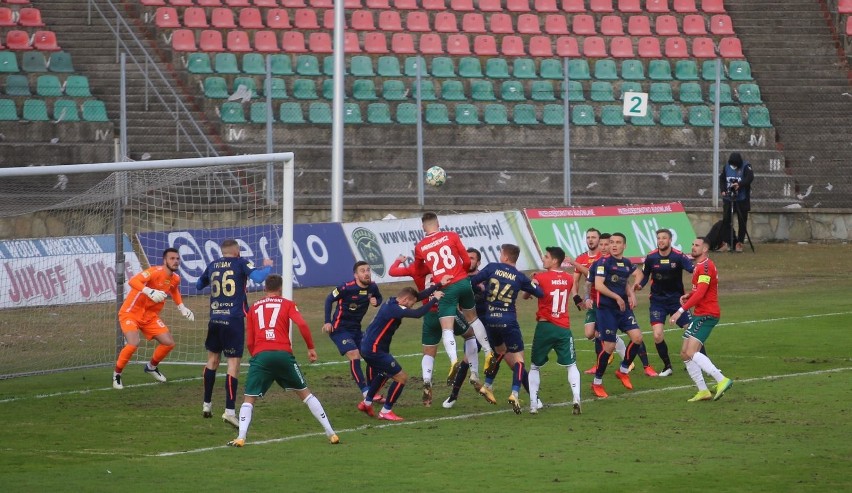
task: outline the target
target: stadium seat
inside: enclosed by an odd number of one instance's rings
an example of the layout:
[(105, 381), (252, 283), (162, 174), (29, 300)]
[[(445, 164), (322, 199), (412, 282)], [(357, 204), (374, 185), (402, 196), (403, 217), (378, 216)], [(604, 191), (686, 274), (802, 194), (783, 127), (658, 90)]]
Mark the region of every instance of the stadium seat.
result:
[(14, 12), (10, 8), (6, 7), (2, 7), (0, 10), (0, 27), (13, 27), (17, 25), (15, 18)]
[(266, 27), (263, 22), (260, 10), (256, 8), (242, 8), (239, 13), (239, 26), (243, 29), (263, 29)]
[[(433, 80), (421, 80), (420, 91), (420, 99), (423, 101), (434, 101), (438, 99)], [(417, 83), (416, 80), (411, 82), (411, 87), (409, 93), (411, 99), (417, 99)]]
[(292, 27), (289, 20), (289, 16), (287, 11), (283, 9), (274, 8), (267, 10), (266, 18), (266, 24), (269, 29), (289, 29)]
[(282, 102), (279, 108), (279, 118), (282, 123), (291, 124), (303, 124), (305, 121), (302, 111), (301, 105), (299, 103), (291, 102)]
[(695, 0), (673, 0), (673, 8), (675, 12), (688, 14), (697, 12)]
[(852, 16), (848, 16), (846, 20), (845, 27), (845, 35), (848, 36), (852, 36)]
[[(333, 79), (325, 79), (321, 81), (321, 93), (320, 95), (322, 99), (333, 100), (334, 96), (334, 83)], [(344, 88), (344, 99), (347, 99), (346, 92)]]
[(407, 33), (394, 33), (392, 37), (391, 46), (392, 51), (397, 54), (415, 54), (413, 37)]
[[(68, 52), (60, 51), (50, 53), (47, 63), (48, 71), (59, 73), (73, 73), (74, 69), (71, 56)], [(3, 72), (2, 68), (0, 68), (0, 72)]]
[(274, 55), (269, 55), (272, 75), (293, 75), (292, 62), (289, 55), (281, 54), (272, 54)]
[(19, 119), (15, 102), (10, 99), (0, 99), (0, 121), (18, 121)]
[(429, 24), (429, 18), (427, 12), (417, 11), (412, 11), (407, 14), (406, 19), (406, 30), (412, 32), (430, 32), (431, 28)]
[[(330, 76), (328, 77), (333, 77), (335, 73), (334, 60), (334, 55), (328, 55), (323, 58), (323, 64), (322, 71), (323, 75)], [(345, 56), (344, 59), (344, 73), (346, 73), (346, 67)]]
[(529, 104), (518, 104), (513, 107), (512, 120), (516, 125), (535, 125), (539, 123), (536, 116), (536, 111), (534, 106)]
[[(579, 81), (573, 80), (569, 80), (569, 85), (568, 83), (567, 90), (568, 98), (569, 102), (585, 102), (585, 97), (582, 85)], [(565, 86), (564, 81), (561, 86), (561, 96), (564, 100), (565, 94)]]
[[(270, 80), (271, 87), (269, 93), (272, 99), (287, 99), (288, 97), (286, 87), (286, 81), (282, 78), (276, 77), (272, 77)], [(264, 96), (266, 96), (266, 86), (265, 81), (263, 85), (264, 89)]]
[(233, 53), (218, 53), (215, 55), (214, 62), (215, 72), (222, 74), (236, 74), (240, 73), (238, 66), (236, 55)]
[(462, 31), (473, 34), (482, 33), (486, 33), (485, 22), (483, 15), (480, 13), (466, 13), (462, 18)]
[(587, 60), (583, 59), (569, 59), (568, 68), (569, 79), (574, 80), (591, 80), (591, 75), (590, 68)]
[(20, 74), (11, 74), (6, 76), (5, 85), (5, 94), (9, 96), (30, 96), (31, 93), (27, 76)]
[(545, 102), (555, 101), (557, 99), (553, 88), (553, 84), (549, 81), (541, 80), (531, 82), (530, 99), (534, 101)]
[(692, 40), (692, 56), (696, 58), (715, 58), (716, 56), (715, 45), (712, 39), (708, 37), (697, 37)]
[(501, 104), (489, 104), (485, 106), (483, 114), (484, 123), (490, 125), (507, 125), (509, 124), (507, 108)]
[(404, 67), (404, 72), (405, 76), (410, 77), (416, 77), (418, 68), (419, 67), (421, 71), (421, 76), (428, 76), (429, 74), (427, 64), (423, 57), (406, 57)]
[(685, 15), (683, 22), (683, 31), (686, 36), (706, 36), (707, 32), (705, 25), (705, 20), (704, 16), (695, 14)]
[(544, 26), (544, 32), (551, 35), (565, 35), (569, 34), (566, 17), (560, 14), (551, 14), (546, 16)]
[(35, 122), (38, 121), (49, 121), (49, 118), (45, 101), (40, 99), (26, 99), (23, 104), (23, 109), (22, 114), (23, 120)]
[(201, 32), (199, 43), (199, 47), (202, 51), (209, 52), (221, 52), (225, 51), (223, 43), (221, 31), (215, 30), (205, 30)]
[(572, 20), (572, 26), (571, 30), (575, 36), (593, 36), (596, 34), (595, 21), (593, 16), (585, 14), (581, 14), (579, 15), (575, 15)]
[(401, 77), (402, 75), (399, 59), (393, 56), (383, 56), (378, 58), (377, 67), (377, 74), (382, 77)]
[(502, 12), (501, 0), (478, 0), (478, 6), (479, 10), (485, 12)]
[(743, 119), (741, 110), (739, 106), (722, 106), (720, 108), (719, 121), (720, 127), (744, 127)]
[(475, 57), (466, 57), (459, 60), (459, 76), (465, 78), (479, 78), (483, 77), (482, 67), (479, 58)]
[(655, 31), (658, 36), (679, 36), (680, 32), (678, 28), (678, 22), (674, 15), (661, 15), (656, 18), (655, 25)]
[(600, 13), (610, 13), (614, 11), (613, 6), (613, 0), (590, 0), (589, 6), (589, 10), (593, 12)]
[(545, 59), (541, 60), (539, 72), (541, 78), (546, 79), (563, 79), (563, 65), (561, 60), (555, 59)]
[(744, 84), (740, 84), (737, 89), (738, 99), (741, 104), (763, 104), (759, 88), (756, 84), (746, 83)]
[(376, 27), (372, 12), (368, 10), (357, 10), (351, 13), (351, 28), (355, 30), (370, 31), (374, 31)]
[(509, 79), (509, 69), (507, 61), (502, 58), (491, 58), (486, 61), (485, 73), (487, 77), (495, 79)]
[(632, 36), (651, 36), (652, 34), (650, 26), (650, 21), (648, 17), (644, 15), (634, 15), (629, 17), (628, 22), (628, 34)]
[(670, 37), (665, 40), (665, 58), (688, 58), (687, 44), (683, 37)]
[(250, 105), (249, 118), (249, 122), (256, 124), (266, 124), (269, 117), (269, 113), (267, 111), (267, 104), (264, 100), (264, 102), (255, 102)]
[[(328, 9), (323, 12), (322, 28), (331, 31), (334, 29), (335, 21), (334, 9)], [(344, 16), (343, 23), (344, 30), (348, 29), (347, 18)]]
[(447, 12), (439, 12), (435, 17), (435, 26), (434, 30), (437, 32), (448, 33), (456, 33), (459, 31), (456, 17), (453, 13)]
[(723, 4), (723, 0), (701, 0), (701, 8), (703, 12), (708, 13), (721, 14), (726, 12)]
[(447, 80), (442, 82), (441, 87), (441, 99), (449, 101), (463, 101), (467, 100), (462, 82), (458, 80)]
[(362, 52), (359, 39), (358, 34), (354, 32), (345, 32), (344, 37), (344, 53), (347, 54), (360, 53)]
[(331, 124), (333, 120), (331, 108), (328, 103), (320, 102), (314, 102), (309, 105), (308, 120), (314, 124)]
[(600, 33), (605, 36), (624, 36), (624, 29), (621, 17), (617, 15), (608, 15), (601, 18)]
[(529, 0), (506, 0), (506, 10), (513, 12), (530, 12)]
[(497, 45), (494, 37), (490, 35), (477, 35), (474, 39), (474, 54), (481, 56), (494, 56), (498, 55)]
[(563, 36), (557, 38), (556, 46), (557, 56), (560, 57), (567, 57), (572, 58), (581, 56), (580, 55), (577, 39), (575, 37)]
[(78, 108), (75, 101), (67, 99), (59, 99), (54, 102), (53, 111), (53, 117), (54, 121), (75, 122), (79, 121), (80, 119)]
[(699, 80), (698, 67), (696, 62), (692, 60), (678, 60), (675, 65), (675, 77), (681, 81), (694, 81)]
[(510, 80), (511, 81), (506, 81), (501, 84), (501, 98), (503, 101), (516, 102), (522, 102), (526, 101), (525, 91), (523, 85), (520, 81)]
[[(701, 78), (706, 81), (716, 81), (716, 69), (717, 59), (711, 60), (706, 60), (702, 62), (702, 73)], [(726, 76), (725, 74), (724, 67), (723, 65), (720, 74), (720, 80), (726, 80)]]
[(653, 13), (665, 13), (669, 12), (668, 4), (668, 0), (646, 0), (645, 5), (645, 11)]
[(368, 56), (358, 55), (352, 57), (350, 61), (350, 73), (357, 77), (373, 77), (375, 74), (372, 64), (372, 59)]
[[(161, 6), (165, 5), (165, 0), (141, 0), (141, 4), (145, 6)], [(29, 0), (26, 0), (28, 1), (22, 3), (29, 3)], [(5, 3), (13, 3), (8, 1)]]
[(680, 127), (684, 126), (683, 112), (679, 105), (665, 105), (660, 108), (660, 124), (664, 126), (673, 126)]
[(451, 9), (457, 12), (470, 12), (475, 10), (473, 0), (450, 0)]
[(313, 9), (299, 9), (295, 11), (293, 23), (294, 21), (295, 28), (305, 30), (320, 29), (316, 13)]
[(621, 78), (625, 80), (631, 81), (644, 80), (645, 78), (644, 67), (641, 61), (637, 60), (623, 60), (621, 68)]
[[(426, 124), (450, 124), (448, 109), (446, 105), (433, 103), (426, 106), (425, 117)], [(398, 119), (399, 117), (399, 110), (398, 112)]]
[(489, 32), (495, 34), (514, 34), (514, 30), (512, 21), (512, 17), (508, 14), (502, 13), (495, 13), (490, 16), (489, 25)]
[(367, 108), (367, 122), (373, 124), (392, 124), (390, 109), (387, 103), (370, 103)]
[(638, 44), (638, 56), (644, 58), (662, 58), (662, 55), (659, 38), (648, 36), (639, 39)]
[(735, 37), (726, 37), (721, 40), (719, 44), (719, 54), (724, 58), (745, 58), (742, 49), (741, 43), (739, 39)]
[(585, 37), (583, 41), (583, 55), (588, 58), (603, 58), (608, 56), (604, 39), (598, 36)]
[(612, 38), (610, 45), (610, 54), (615, 58), (633, 58), (635, 55), (633, 48), (633, 43), (631, 38), (626, 36), (620, 36)]
[(748, 108), (747, 119), (748, 126), (755, 128), (768, 128), (772, 127), (768, 110), (765, 106), (752, 106)]
[(692, 106), (688, 108), (688, 121), (691, 126), (700, 127), (712, 127), (713, 123), (712, 114), (710, 108), (704, 105), (698, 105), (696, 106)]
[[(726, 83), (721, 83), (719, 87), (720, 91), (720, 96), (719, 100), (721, 104), (733, 104), (732, 91), (730, 85)], [(716, 83), (711, 83), (708, 94), (710, 103), (715, 103)]]
[(730, 62), (728, 73), (729, 78), (734, 81), (749, 81), (753, 80), (749, 62), (742, 60), (734, 60)]
[(422, 0), (422, 8), (425, 10), (437, 10), (439, 11), (446, 10), (445, 0)]
[(605, 81), (594, 81), (591, 83), (590, 96), (591, 101), (598, 102), (610, 102), (615, 101), (614, 93), (612, 83)]
[(263, 31), (256, 31), (254, 34), (254, 50), (263, 53), (274, 53), (280, 51), (278, 45), (276, 32), (271, 30), (267, 30)]
[(232, 88), (232, 95), (236, 95), (248, 93), (249, 97), (253, 99), (257, 98), (258, 94), (256, 80), (252, 77), (235, 77)]
[(458, 34), (453, 34), (447, 37), (447, 53), (451, 55), (461, 56), (470, 55), (471, 53), (469, 42), (468, 38), (464, 35)]
[(253, 0), (253, 6), (260, 8), (276, 8), (279, 6), (277, 0)]
[(314, 79), (296, 79), (292, 84), (292, 96), (297, 99), (304, 100), (313, 100), (318, 99), (318, 95), (316, 91), (316, 85)]
[(208, 23), (205, 9), (200, 7), (188, 7), (183, 14), (183, 26), (187, 28), (196, 29), (206, 29), (210, 27), (209, 23)]
[(20, 71), (15, 54), (9, 51), (4, 51), (0, 50), (0, 73), (16, 73)]
[(503, 56), (522, 56), (526, 55), (524, 46), (524, 42), (521, 36), (505, 36), (502, 38), (500, 51)]
[(364, 41), (364, 52), (371, 54), (384, 54), (389, 53), (387, 43), (387, 39), (383, 32), (370, 32), (365, 34)]
[(384, 80), (382, 86), (382, 98), (389, 101), (403, 101), (408, 99), (404, 83), (399, 80)]
[(171, 44), (174, 51), (182, 51), (193, 52), (198, 50), (196, 43), (195, 36), (192, 30), (186, 29), (180, 29), (172, 32)]
[(6, 39), (5, 44), (7, 49), (18, 51), (30, 50), (32, 47), (29, 34), (26, 31), (16, 30), (9, 30), (6, 34)]
[(303, 53), (309, 51), (313, 53), (333, 53), (331, 36), (327, 33), (323, 32), (314, 32), (309, 34), (308, 41), (308, 46), (310, 50), (306, 49), (304, 42), (304, 36), (302, 32), (296, 31), (288, 31), (283, 34), (282, 41), (282, 51), (294, 53)]
[(471, 99), (474, 101), (497, 101), (492, 82), (487, 80), (475, 80), (471, 82)]
[(455, 120), (458, 125), (476, 125), (481, 124), (478, 108), (472, 104), (457, 104), (455, 110)]
[(617, 99), (624, 100), (625, 94), (631, 92), (643, 92), (642, 88), (642, 84), (638, 82), (628, 81), (624, 81), (621, 85), (619, 89), (619, 94)]
[(596, 124), (594, 111), (591, 105), (580, 104), (579, 105), (575, 105), (571, 108), (572, 114), (572, 124), (578, 126), (592, 126)]
[(210, 22), (212, 27), (220, 29), (234, 29), (237, 27), (234, 19), (234, 15), (232, 9), (221, 7), (213, 9)]
[(368, 101), (377, 100), (378, 98), (376, 91), (375, 85), (372, 79), (358, 79), (354, 81), (352, 88), (352, 95), (355, 100)]
[(513, 63), (512, 76), (517, 79), (535, 79), (537, 78), (535, 62), (532, 58), (516, 58)]
[(398, 32), (403, 31), (402, 23), (400, 13), (394, 10), (386, 10), (379, 14), (378, 28), (381, 30), (386, 31)]
[(521, 34), (541, 34), (541, 29), (538, 15), (533, 14), (522, 14), (518, 17), (517, 32)]
[(562, 11), (570, 13), (584, 13), (586, 10), (584, 3), (584, 0), (562, 0)]
[[(177, 13), (177, 10), (173, 7), (160, 7), (155, 10), (154, 21), (155, 25), (159, 28), (178, 28), (182, 25)], [(194, 26), (186, 26), (190, 28)], [(206, 16), (205, 18), (205, 24), (206, 22)]]
[(680, 85), (679, 98), (680, 102), (688, 104), (703, 104), (704, 100), (702, 94), (701, 87), (698, 83), (690, 82), (685, 82)]
[(668, 60), (650, 60), (648, 67), (648, 76), (650, 80), (665, 81), (669, 81), (673, 79), (672, 74), (671, 66)]
[(418, 119), (418, 108), (416, 104), (412, 103), (402, 103), (396, 106), (396, 121), (401, 124), (408, 125), (413, 125), (417, 123)]
[(623, 13), (639, 13), (643, 12), (640, 4), (640, 0), (618, 0), (618, 10)]
[(544, 106), (542, 114), (542, 124), (554, 126), (564, 126), (564, 107), (561, 105), (553, 104), (549, 104)]
[(296, 57), (295, 72), (299, 75), (314, 76), (318, 76), (322, 74), (320, 70), (319, 61), (316, 56), (306, 54), (304, 55), (300, 55)]
[[(196, 3), (199, 7), (222, 7), (222, 0), (197, 0)], [(169, 0), (174, 5), (181, 5), (190, 6), (193, 4), (192, 0), (178, 0), (176, 3), (175, 0)], [(146, 0), (143, 0), (143, 4), (144, 4)]]
[(394, 8), (398, 10), (416, 10), (419, 8), (415, 0), (394, 0), (393, 3)]
[(601, 60), (596, 60), (594, 67), (594, 78), (600, 80), (618, 80), (618, 75), (616, 65), (614, 60), (608, 59)]
[(549, 58), (553, 56), (552, 42), (550, 36), (532, 36), (529, 41), (529, 54), (534, 57), (541, 58)]
[(630, 117), (630, 121), (631, 125), (636, 126), (653, 126), (655, 125), (653, 109), (649, 105), (647, 112), (645, 116), (634, 116)]
[(539, 13), (554, 13), (559, 11), (557, 0), (534, 0), (534, 5), (533, 10)]
[(29, 73), (38, 73), (47, 72), (48, 70), (45, 58), (42, 53), (38, 52), (28, 51), (23, 53), (21, 67), (22, 71)]
[(664, 82), (655, 82), (650, 84), (649, 95), (649, 100), (654, 103), (673, 103), (674, 99), (671, 84)]
[(601, 124), (607, 126), (621, 126), (626, 125), (623, 113), (623, 110), (621, 106), (610, 105), (606, 105), (601, 108)]
[(248, 7), (252, 4), (247, 0), (223, 0), (227, 6), (233, 8), (237, 7), (241, 8), (244, 7)]
[(447, 78), (452, 78), (456, 77), (454, 64), (452, 59), (448, 57), (436, 57), (432, 59), (431, 70), (432, 77)]
[(227, 32), (226, 43), (227, 50), (234, 53), (244, 53), (252, 51), (247, 33), (243, 31), (232, 30)]

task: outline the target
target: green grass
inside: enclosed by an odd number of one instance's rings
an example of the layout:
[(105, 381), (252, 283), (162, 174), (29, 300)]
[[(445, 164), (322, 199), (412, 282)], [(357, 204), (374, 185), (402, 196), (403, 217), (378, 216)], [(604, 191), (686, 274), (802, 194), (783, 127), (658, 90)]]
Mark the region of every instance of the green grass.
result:
[[(708, 355), (736, 384), (719, 402), (686, 403), (696, 390), (680, 364), (670, 378), (651, 379), (635, 374), (633, 392), (622, 389), (609, 370), (605, 380), (611, 399), (590, 400), (589, 377), (583, 375), (583, 415), (571, 416), (564, 370), (551, 363), (542, 372), (542, 398), (549, 406), (536, 416), (515, 416), (503, 402), (510, 382), (505, 368), (496, 383), (500, 405), (491, 407), (467, 386), (454, 410), (442, 410), (443, 388), (438, 388), (432, 409), (419, 405), (419, 379), (412, 379), (396, 409), (407, 421), (389, 426), (355, 411), (358, 394), (332, 344), (318, 331), (325, 289), (301, 290), (295, 294), (314, 331), (322, 364), (302, 366), (311, 388), (322, 402), (343, 443), (335, 447), (327, 444), (316, 421), (295, 397), (276, 388), (256, 407), (248, 446), (239, 450), (221, 446), (236, 434), (218, 419), (201, 419), (200, 366), (163, 364), (170, 383), (154, 385), (137, 364), (125, 371), (126, 390), (110, 390), (108, 367), (0, 381), (0, 480), (4, 491), (198, 491), (239, 488), (251, 491), (356, 491), (360, 490), (433, 491), (474, 491), (489, 488), (540, 491), (845, 491), (852, 489), (852, 449), (846, 424), (852, 416), (851, 306), (852, 262), (846, 246), (758, 245), (758, 255), (715, 255), (721, 278), (723, 319), (708, 342)], [(393, 342), (393, 350), (410, 374), (419, 375), (419, 325), (407, 320)], [(579, 366), (584, 369), (593, 363), (592, 343), (577, 340)], [(523, 324), (529, 344), (534, 302), (521, 302)], [(674, 359), (681, 340), (674, 329), (666, 335)], [(647, 300), (643, 294), (636, 314), (647, 329)], [(221, 377), (218, 381), (213, 406), (221, 413), (223, 394)], [(446, 356), (438, 355), (436, 373), (442, 374), (447, 366)], [(303, 343), (296, 340), (297, 358), (306, 362)], [(659, 359), (650, 343), (651, 362), (659, 367)], [(157, 454), (184, 451), (193, 453), (163, 456)], [(397, 286), (385, 286), (386, 297)]]

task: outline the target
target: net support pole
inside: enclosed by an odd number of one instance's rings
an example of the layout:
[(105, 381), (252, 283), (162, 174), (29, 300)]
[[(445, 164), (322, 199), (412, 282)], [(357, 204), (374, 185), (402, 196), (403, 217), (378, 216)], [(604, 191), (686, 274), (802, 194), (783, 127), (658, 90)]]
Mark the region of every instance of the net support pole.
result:
[[(267, 54), (265, 61), (266, 76), (264, 81), (266, 94), (266, 151), (269, 155), (273, 153), (273, 113), (272, 98), (271, 57)], [(274, 175), (274, 163), (271, 162), (267, 164), (266, 175), (266, 201), (267, 205), (271, 205), (275, 204)]]
[(421, 70), (422, 60), (418, 54), (416, 65), (416, 93), (417, 115), (417, 123), (416, 127), (417, 137), (417, 171), (418, 197), (418, 205), (422, 207), (425, 203), (424, 176), (423, 143), (422, 98), (422, 74)]
[(570, 145), (570, 115), (569, 86), (570, 76), (568, 66), (569, 59), (567, 57), (563, 59), (563, 83), (564, 87), (563, 92), (563, 111), (564, 115), (563, 132), (563, 205), (570, 206), (572, 202), (571, 191), (571, 168)]
[[(294, 168), (294, 159), (292, 155), (283, 161), (282, 208), (282, 241), (281, 241), (283, 289), (282, 294), (285, 298), (293, 300), (293, 295), (294, 273), (293, 267), (294, 207), (294, 193), (295, 189), (294, 182), (295, 177)], [(289, 326), (289, 335), (291, 342), (293, 335), (292, 321)]]
[(716, 66), (715, 83), (715, 89), (714, 94), (715, 98), (714, 109), (715, 114), (713, 132), (713, 174), (711, 178), (713, 194), (712, 203), (714, 208), (718, 208), (720, 193), (718, 179), (719, 172), (720, 146), (720, 96), (721, 90), (720, 86), (721, 80), (721, 58), (716, 58), (715, 62)]
[[(115, 263), (116, 309), (115, 313), (119, 314), (124, 298), (125, 270), (125, 263), (123, 243), (123, 232), (124, 228), (123, 213), (123, 202), (125, 195), (123, 188), (123, 180), (125, 176), (123, 172), (116, 173), (115, 187), (114, 216), (113, 220), (114, 226)], [(127, 124), (126, 53), (121, 53), (120, 62), (120, 131), (119, 154), (116, 158), (117, 161), (127, 161)], [(117, 315), (115, 321), (115, 353), (117, 358), (124, 345), (124, 338)]]
[(334, 19), (333, 60), (334, 66), (333, 87), (332, 158), (331, 189), (331, 222), (342, 223), (343, 202), (344, 134), (344, 75), (345, 71), (344, 32), (344, 0), (334, 0)]

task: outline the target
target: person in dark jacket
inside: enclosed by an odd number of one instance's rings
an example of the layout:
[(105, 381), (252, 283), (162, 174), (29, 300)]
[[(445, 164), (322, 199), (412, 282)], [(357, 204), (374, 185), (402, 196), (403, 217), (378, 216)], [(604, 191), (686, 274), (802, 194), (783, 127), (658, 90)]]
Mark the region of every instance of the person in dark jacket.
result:
[[(751, 185), (755, 175), (749, 162), (744, 161), (740, 153), (733, 151), (719, 176), (719, 185), (723, 201), (723, 213), (722, 238), (724, 242), (736, 242), (728, 248), (742, 253), (743, 243), (746, 235), (748, 214), (750, 210)], [(736, 214), (738, 225), (735, 233), (733, 229), (732, 214)]]

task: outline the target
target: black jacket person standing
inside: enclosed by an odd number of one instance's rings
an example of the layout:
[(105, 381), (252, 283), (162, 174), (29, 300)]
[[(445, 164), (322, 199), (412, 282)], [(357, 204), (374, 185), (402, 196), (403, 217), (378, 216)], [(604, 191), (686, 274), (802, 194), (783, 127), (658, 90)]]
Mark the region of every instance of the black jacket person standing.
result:
[(742, 244), (746, 236), (748, 212), (750, 211), (750, 203), (751, 185), (755, 175), (749, 162), (744, 161), (740, 153), (733, 151), (719, 176), (719, 184), (724, 203), (723, 208), (723, 216), (722, 235), (723, 241), (728, 242), (733, 240), (735, 234), (732, 230), (732, 213), (736, 214), (738, 222), (736, 232), (735, 245), (728, 245), (740, 253), (742, 250)]

